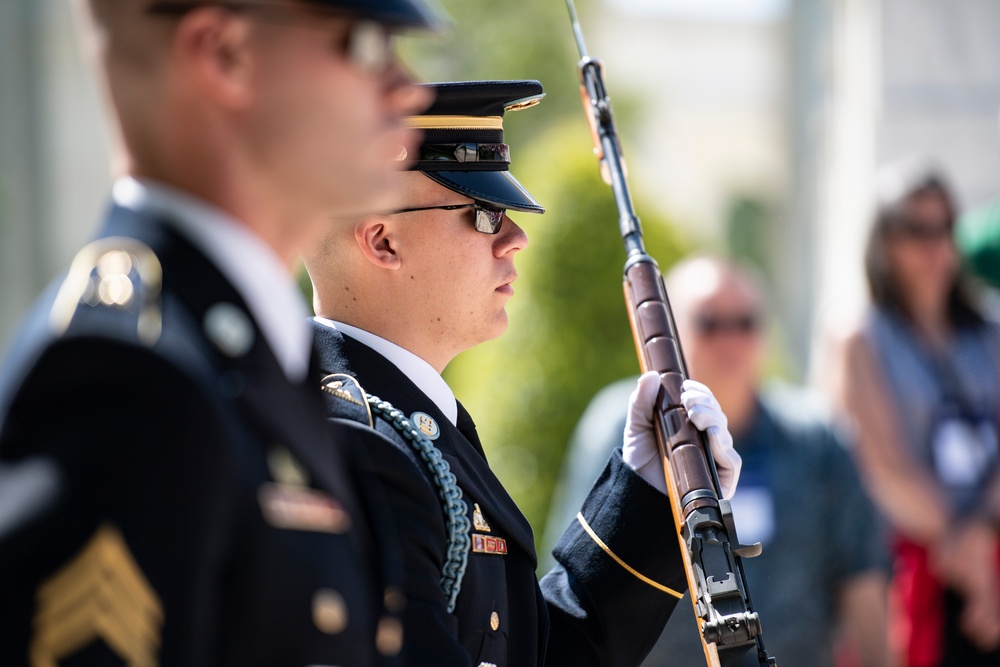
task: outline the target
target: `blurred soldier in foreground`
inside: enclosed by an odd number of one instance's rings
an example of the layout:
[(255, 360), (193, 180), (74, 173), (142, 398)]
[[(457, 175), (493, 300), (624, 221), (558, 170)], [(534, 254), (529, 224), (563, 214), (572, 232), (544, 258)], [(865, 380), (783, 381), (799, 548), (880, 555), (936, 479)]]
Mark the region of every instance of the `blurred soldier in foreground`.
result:
[[(823, 667), (834, 665), (838, 630), (844, 632), (852, 659), (843, 665), (887, 666), (886, 580), (880, 534), (847, 452), (805, 397), (792, 390), (760, 392), (759, 383), (764, 346), (762, 289), (749, 271), (724, 261), (702, 258), (680, 263), (666, 279), (691, 376), (715, 388), (744, 465), (732, 506), (742, 543), (763, 542), (763, 556), (743, 561), (756, 608), (764, 621), (768, 647), (784, 664)], [(633, 381), (624, 380), (601, 391), (581, 419), (561, 483), (561, 496), (549, 520), (557, 525), (572, 513), (572, 507), (596, 473), (591, 462), (609, 451), (625, 417), (620, 404)], [(662, 638), (644, 664), (662, 666), (699, 664), (701, 648), (693, 615), (678, 613), (671, 619)]]
[(0, 383), (0, 665), (368, 665), (399, 652), (398, 597), (384, 590), (391, 571), (369, 552), (375, 548), (346, 456), (346, 435), (334, 444), (316, 391), (306, 384), (312, 352), (306, 310), (289, 269), (297, 247), (317, 234), (330, 213), (371, 208), (388, 183), (403, 136), (401, 118), (429, 104), (428, 92), (415, 89), (394, 58), (389, 33), (400, 25), (428, 26), (433, 18), (420, 0), (189, 2), (89, 0), (82, 5), (117, 123), (123, 162), (98, 239), (79, 252), (68, 273), (34, 308), (17, 338)]
[[(400, 175), (404, 195), (394, 212), (362, 218), (352, 229), (336, 226), (323, 242), (303, 253), (315, 287), (316, 322), (328, 409), (335, 421), (358, 421), (371, 442), (378, 468), (394, 498), (397, 520), (407, 539), (408, 652), (412, 664), (530, 667), (534, 665), (636, 665), (645, 656), (686, 587), (679, 550), (673, 538), (665, 549), (657, 538), (673, 534), (671, 510), (650, 423), (659, 378), (644, 376), (642, 400), (631, 400), (634, 418), (581, 510), (555, 551), (559, 564), (538, 585), (533, 530), (491, 470), (469, 413), (458, 402), (440, 373), (456, 354), (504, 332), (507, 325), (506, 304), (513, 294), (514, 256), (528, 244), (524, 231), (506, 215), (506, 210), (541, 213), (543, 209), (509, 172), (510, 151), (503, 141), (503, 113), (533, 105), (543, 96), (537, 81), (435, 83), (436, 102), (428, 112), (408, 122), (425, 133), (413, 170)], [(709, 430), (725, 493), (731, 495), (740, 468), (718, 405), (707, 388), (691, 385), (683, 401), (699, 428)], [(456, 485), (468, 507), (441, 507), (433, 493)], [(453, 560), (456, 525), (471, 525), (471, 538)], [(520, 379), (496, 378), (498, 391), (515, 390)], [(357, 385), (396, 407), (394, 413), (379, 402), (370, 403)]]

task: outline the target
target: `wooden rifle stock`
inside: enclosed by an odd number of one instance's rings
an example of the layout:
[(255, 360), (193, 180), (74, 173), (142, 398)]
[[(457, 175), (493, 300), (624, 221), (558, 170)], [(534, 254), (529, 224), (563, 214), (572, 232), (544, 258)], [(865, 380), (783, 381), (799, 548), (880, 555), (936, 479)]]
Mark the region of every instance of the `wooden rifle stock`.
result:
[(674, 517), (674, 521), (695, 614), (699, 624), (707, 664), (711, 667), (776, 667), (776, 661), (767, 654), (763, 644), (760, 621), (752, 603), (740, 558), (760, 555), (761, 545), (739, 546), (730, 503), (721, 497), (717, 470), (705, 438), (690, 421), (679, 399), (687, 371), (661, 272), (653, 258), (645, 252), (640, 222), (634, 212), (610, 101), (605, 91), (601, 63), (588, 56), (572, 0), (566, 0), (580, 54), (581, 93), (603, 178), (612, 187), (619, 214), (619, 224), (627, 256), (624, 272), (624, 290), (631, 327), (642, 371), (658, 371), (661, 385), (654, 414), (654, 428)]

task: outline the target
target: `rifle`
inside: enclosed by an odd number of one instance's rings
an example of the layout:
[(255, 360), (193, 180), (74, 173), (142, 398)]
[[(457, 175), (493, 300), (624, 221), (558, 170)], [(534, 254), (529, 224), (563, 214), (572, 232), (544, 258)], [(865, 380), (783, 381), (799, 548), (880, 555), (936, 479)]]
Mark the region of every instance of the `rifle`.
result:
[(654, 429), (663, 466), (693, 607), (701, 630), (701, 640), (709, 667), (776, 667), (776, 660), (768, 655), (764, 648), (759, 617), (753, 608), (741, 558), (760, 555), (761, 544), (739, 545), (730, 502), (721, 498), (717, 469), (703, 436), (690, 422), (680, 400), (682, 382), (689, 376), (661, 272), (655, 260), (645, 250), (640, 222), (633, 209), (620, 144), (604, 82), (602, 62), (588, 55), (573, 0), (566, 0), (580, 57), (581, 94), (603, 180), (612, 187), (619, 214), (619, 225), (627, 256), (624, 268), (624, 291), (633, 336), (642, 371), (655, 370), (660, 374), (661, 387), (654, 413)]

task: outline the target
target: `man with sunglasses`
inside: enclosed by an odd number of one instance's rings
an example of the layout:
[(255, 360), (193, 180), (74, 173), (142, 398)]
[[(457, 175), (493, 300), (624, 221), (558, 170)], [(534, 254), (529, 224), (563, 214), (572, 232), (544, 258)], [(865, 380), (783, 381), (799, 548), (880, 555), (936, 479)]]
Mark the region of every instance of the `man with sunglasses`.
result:
[(311, 383), (312, 339), (292, 270), (297, 248), (316, 235), (331, 214), (376, 208), (391, 182), (400, 145), (411, 145), (401, 120), (431, 102), (395, 60), (390, 37), (398, 28), (431, 26), (437, 20), (424, 0), (255, 0), (224, 2), (81, 0), (88, 48), (94, 50), (114, 115), (119, 160), (110, 206), (94, 241), (79, 252), (68, 272), (28, 315), (0, 379), (0, 665), (367, 665), (398, 661), (401, 647), (398, 547), (386, 535), (352, 469), (350, 432), (331, 432)]
[[(885, 560), (873, 508), (863, 492), (849, 456), (837, 435), (820, 419), (821, 410), (801, 392), (785, 387), (760, 388), (760, 377), (765, 350), (764, 291), (755, 272), (731, 261), (702, 257), (682, 261), (669, 272), (666, 282), (691, 377), (710, 385), (719, 397), (743, 463), (739, 486), (732, 501), (739, 536), (744, 543), (763, 542), (763, 557), (743, 561), (755, 607), (763, 620), (768, 650), (778, 657), (780, 664), (833, 667), (838, 651), (863, 667), (883, 667), (888, 664)], [(558, 522), (573, 512), (573, 501), (585, 493), (594, 458), (611, 449), (626, 416), (618, 406), (633, 384), (627, 379), (603, 389), (583, 415), (564, 470), (576, 472), (561, 482), (569, 490), (564, 507), (555, 506), (549, 520)], [(644, 665), (650, 667), (699, 664), (702, 652), (695, 621), (690, 614), (675, 614)]]
[[(659, 379), (644, 376), (646, 392), (631, 401), (638, 415), (623, 450), (615, 453), (557, 550), (559, 565), (538, 584), (532, 529), (490, 468), (472, 420), (439, 373), (460, 352), (503, 333), (507, 325), (506, 304), (513, 294), (514, 256), (527, 245), (527, 236), (505, 211), (541, 213), (543, 208), (509, 172), (510, 153), (503, 137), (503, 114), (535, 105), (544, 95), (538, 81), (494, 81), (433, 84), (436, 102), (426, 113), (408, 119), (408, 125), (424, 134), (410, 171), (396, 175), (402, 183), (400, 202), (388, 212), (363, 217), (352, 225), (336, 223), (323, 241), (302, 253), (314, 284), (315, 323), (328, 413), (335, 424), (359, 422), (373, 455), (372, 476), (381, 477), (406, 544), (407, 656), (412, 664), (500, 666), (637, 664), (655, 640), (686, 585), (678, 547), (649, 538), (672, 533), (672, 516), (650, 422)], [(708, 390), (690, 387), (683, 400), (700, 428), (710, 428), (726, 493), (734, 486), (740, 463), (726, 440), (725, 419)]]

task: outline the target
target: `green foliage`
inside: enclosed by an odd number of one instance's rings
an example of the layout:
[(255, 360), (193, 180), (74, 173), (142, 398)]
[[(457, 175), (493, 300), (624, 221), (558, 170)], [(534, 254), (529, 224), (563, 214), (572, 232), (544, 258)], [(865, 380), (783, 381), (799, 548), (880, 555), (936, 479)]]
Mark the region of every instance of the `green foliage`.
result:
[[(581, 112), (578, 122), (550, 135), (523, 152), (514, 172), (549, 210), (542, 218), (522, 213), (517, 219), (531, 240), (517, 260), (520, 277), (508, 309), (511, 324), (505, 336), (460, 355), (447, 369), (447, 381), (475, 417), (492, 466), (540, 535), (553, 488), (572, 429), (595, 392), (608, 383), (638, 371), (622, 293), (623, 250), (618, 229), (618, 217), (611, 190), (601, 182)], [(663, 219), (644, 218), (647, 247), (664, 269), (682, 256), (682, 243)], [(646, 209), (637, 201), (640, 214)]]
[(730, 200), (726, 224), (726, 244), (732, 257), (755, 266), (766, 274), (767, 269), (770, 265), (769, 259), (769, 242), (773, 235), (771, 230), (774, 214), (761, 198), (750, 195), (737, 195)]
[[(405, 60), (413, 65), (421, 79), (428, 81), (447, 81), (503, 79), (538, 79), (548, 94), (544, 104), (548, 111), (507, 138), (514, 147), (547, 131), (549, 125), (569, 113), (580, 113), (576, 64), (578, 59), (564, 0), (507, 0), (501, 5), (483, 0), (440, 0), (454, 21), (452, 27), (442, 36), (416, 36), (407, 38), (401, 49)], [(588, 5), (589, 0), (582, 0), (578, 5)]]

